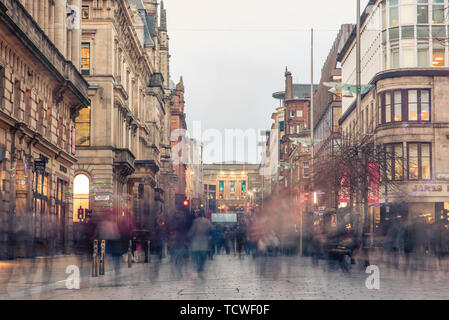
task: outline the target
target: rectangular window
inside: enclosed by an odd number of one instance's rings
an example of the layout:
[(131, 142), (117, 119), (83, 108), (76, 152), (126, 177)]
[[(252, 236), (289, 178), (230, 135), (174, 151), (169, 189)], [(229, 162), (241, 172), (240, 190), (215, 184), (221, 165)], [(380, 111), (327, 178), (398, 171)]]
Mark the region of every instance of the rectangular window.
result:
[(406, 39), (413, 39), (414, 37), (414, 26), (403, 26), (402, 29), (401, 34), (401, 38)]
[(79, 115), (75, 120), (76, 143), (77, 146), (90, 146), (90, 107), (86, 108), (84, 108), (80, 110)]
[(409, 143), (408, 146), (408, 179), (411, 180), (417, 180), (419, 177), (419, 171), (418, 150), (418, 144), (413, 144)]
[(418, 91), (416, 90), (409, 90), (408, 93), (408, 120), (411, 121), (417, 121), (418, 119)]
[(386, 176), (388, 180), (403, 180), (404, 175), (403, 156), (403, 147), (402, 143), (396, 143), (394, 144), (387, 144), (385, 150), (385, 154), (386, 160), (385, 164)]
[(421, 67), (428, 67), (429, 65), (429, 46), (428, 42), (420, 42), (422, 41), (418, 42), (418, 66)]
[(82, 6), (82, 10), (81, 15), (82, 19), (85, 19), (83, 20), (89, 19), (89, 7), (87, 6)]
[(242, 192), (246, 192), (247, 191), (246, 186), (246, 181), (242, 181), (241, 184), (241, 190)]
[(432, 65), (434, 67), (444, 67), (445, 65), (445, 48), (442, 44), (435, 40), (434, 39), (433, 46)]
[(391, 122), (391, 94), (390, 92), (386, 92), (385, 95), (385, 122), (387, 123)]
[(235, 193), (235, 181), (230, 181), (230, 191), (231, 193)]
[(431, 180), (431, 143), (408, 143), (408, 180)]
[(429, 22), (429, 14), (428, 5), (418, 5), (417, 8), (417, 23), (420, 24), (428, 24)]
[(291, 118), (295, 117), (295, 112), (293, 111), (290, 112), (290, 116)]
[(437, 26), (432, 26), (432, 38), (436, 39), (440, 39), (442, 40), (446, 38), (446, 28), (445, 26), (441, 26), (435, 25)]
[(303, 110), (297, 110), (297, 117), (303, 117)]
[(396, 40), (393, 44), (393, 42), (391, 43), (390, 58), (390, 68), (393, 69), (399, 68), (399, 44)]
[(90, 73), (90, 57), (91, 59), (90, 52), (90, 43), (82, 43), (81, 46), (81, 73), (84, 75), (89, 75)]
[[(389, 18), (390, 23), (390, 27), (398, 26), (399, 20), (399, 10), (397, 6), (395, 7), (391, 7), (390, 10), (390, 14)], [(390, 0), (390, 4), (391, 6), (391, 2)]]
[(224, 181), (219, 181), (219, 192), (224, 192)]
[(420, 120), (423, 121), (429, 121), (430, 119), (430, 92), (427, 90), (421, 90), (420, 93)]
[(389, 39), (391, 40), (395, 40), (399, 39), (399, 28), (392, 28), (390, 29), (389, 30)]
[(21, 96), (20, 81), (18, 80), (16, 80), (14, 84), (13, 91), (14, 97), (13, 112), (15, 117), (17, 118), (19, 115)]
[(393, 117), (393, 121), (398, 122), (402, 121), (402, 96), (401, 91), (394, 91), (394, 107), (393, 109), (394, 113)]
[[(435, 24), (440, 23), (444, 23), (444, 5), (436, 5), (435, 2), (438, 2), (434, 0), (434, 4), (432, 6), (432, 23)], [(443, 1), (442, 0), (440, 1), (442, 2), (438, 1), (439, 3), (443, 3)]]
[(304, 162), (303, 165), (303, 175), (305, 178), (309, 177), (309, 164), (308, 162)]
[(27, 89), (25, 92), (25, 111), (24, 116), (25, 122), (29, 125), (30, 125), (31, 115), (31, 90)]

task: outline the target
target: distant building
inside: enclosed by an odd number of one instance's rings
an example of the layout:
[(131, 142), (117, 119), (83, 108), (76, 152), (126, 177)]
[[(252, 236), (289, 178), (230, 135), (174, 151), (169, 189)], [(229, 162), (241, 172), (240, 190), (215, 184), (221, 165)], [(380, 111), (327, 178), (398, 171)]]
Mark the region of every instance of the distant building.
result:
[(342, 113), (342, 90), (329, 87), (323, 83), (328, 82), (341, 83), (341, 69), (340, 65), (337, 61), (339, 52), (341, 51), (352, 30), (353, 26), (349, 24), (342, 25), (325, 62), (321, 72), (321, 80), (316, 92), (314, 99), (314, 118), (313, 122), (314, 138), (314, 190), (317, 191), (317, 203), (318, 207), (337, 208), (338, 204), (336, 200), (338, 196), (335, 192), (335, 186), (331, 185), (325, 172), (319, 170), (321, 165), (326, 165), (327, 160), (333, 154), (335, 149), (340, 147), (340, 127), (338, 123)]
[[(213, 210), (211, 203), (215, 203), (216, 209), (220, 212), (241, 212), (250, 211), (255, 207), (261, 205), (262, 178), (259, 171), (259, 164), (235, 163), (230, 163), (229, 162), (214, 164), (203, 164), (203, 182), (206, 201), (205, 205), (207, 210)], [(216, 199), (211, 199), (210, 195), (215, 195)]]
[(186, 173), (189, 156), (188, 151), (188, 141), (186, 135), (187, 126), (186, 123), (186, 116), (184, 110), (185, 103), (184, 96), (184, 90), (183, 78), (181, 77), (179, 82), (171, 92), (170, 99), (171, 131), (171, 146), (173, 154), (173, 165), (174, 175), (176, 176), (175, 193), (175, 208), (182, 208), (183, 201), (186, 199)]

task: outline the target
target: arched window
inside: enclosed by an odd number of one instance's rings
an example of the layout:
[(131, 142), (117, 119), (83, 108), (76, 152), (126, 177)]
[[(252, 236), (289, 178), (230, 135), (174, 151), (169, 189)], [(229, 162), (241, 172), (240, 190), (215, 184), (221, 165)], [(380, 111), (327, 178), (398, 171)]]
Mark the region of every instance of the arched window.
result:
[(83, 209), (90, 209), (89, 204), (89, 198), (90, 182), (87, 176), (83, 174), (78, 174), (74, 179), (74, 184), (73, 219), (74, 222), (81, 222), (78, 216), (78, 209), (82, 208)]

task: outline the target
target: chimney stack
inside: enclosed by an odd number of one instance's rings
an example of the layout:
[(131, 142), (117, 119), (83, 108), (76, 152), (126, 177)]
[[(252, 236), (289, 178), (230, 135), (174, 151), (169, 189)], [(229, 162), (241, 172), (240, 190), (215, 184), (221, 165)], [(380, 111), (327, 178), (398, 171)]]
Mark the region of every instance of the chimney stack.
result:
[(287, 68), (286, 66), (285, 77), (285, 99), (286, 101), (294, 99), (293, 98), (293, 84), (291, 71), (290, 73)]

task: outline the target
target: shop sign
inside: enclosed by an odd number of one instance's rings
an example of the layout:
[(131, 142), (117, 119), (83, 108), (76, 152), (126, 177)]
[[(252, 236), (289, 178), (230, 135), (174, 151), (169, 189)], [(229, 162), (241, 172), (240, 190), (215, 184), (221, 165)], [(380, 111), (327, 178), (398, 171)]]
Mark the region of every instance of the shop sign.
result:
[(110, 200), (110, 196), (108, 195), (96, 195), (95, 197), (95, 201), (108, 201)]
[[(442, 192), (443, 190), (443, 186), (441, 185), (413, 185), (412, 187), (412, 191), (415, 192)], [(449, 191), (449, 185), (447, 185), (447, 191)]]

